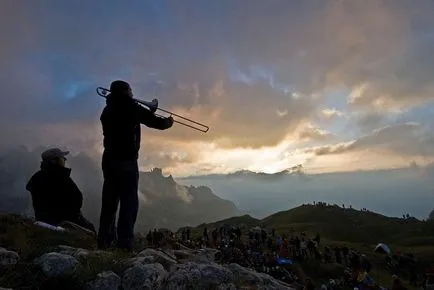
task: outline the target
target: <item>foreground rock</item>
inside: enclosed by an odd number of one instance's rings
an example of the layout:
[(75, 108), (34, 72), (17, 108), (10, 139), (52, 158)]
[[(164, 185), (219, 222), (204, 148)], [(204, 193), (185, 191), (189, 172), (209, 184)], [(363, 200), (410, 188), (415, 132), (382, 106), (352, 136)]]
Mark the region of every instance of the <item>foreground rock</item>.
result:
[(40, 267), (42, 271), (47, 277), (52, 278), (61, 277), (73, 274), (77, 267), (79, 263), (73, 256), (56, 252), (47, 253), (36, 259), (35, 258), (34, 264)]
[(193, 260), (198, 263), (211, 263), (215, 261), (217, 255), (222, 254), (218, 250), (210, 248), (204, 248), (206, 249), (201, 249), (193, 251), (194, 257), (193, 255)]
[(84, 290), (116, 290), (120, 289), (121, 283), (121, 279), (118, 275), (111, 271), (106, 271), (108, 272), (103, 272), (98, 274), (96, 279), (92, 281), (87, 283), (84, 288)]
[(130, 261), (134, 264), (140, 263), (141, 264), (159, 263), (160, 264), (167, 270), (171, 270), (169, 269), (174, 265), (178, 263), (173, 253), (168, 251), (163, 251), (152, 249), (145, 249), (137, 255), (138, 256)]
[(124, 272), (122, 280), (122, 286), (124, 290), (155, 289), (160, 289), (164, 280), (167, 276), (167, 273), (162, 265), (158, 263), (152, 263), (154, 264), (136, 265), (129, 268)]
[(241, 266), (237, 264), (230, 264), (228, 267), (232, 272), (235, 276), (235, 280), (241, 285), (246, 286), (258, 286), (262, 289), (293, 289), (281, 281), (275, 279), (271, 276), (263, 273), (254, 272)]
[[(268, 275), (252, 271), (237, 264), (223, 265), (216, 263), (216, 256), (220, 252), (213, 249), (205, 249), (197, 250), (185, 249), (174, 251), (170, 250), (146, 249), (135, 256), (129, 258), (124, 256), (117, 257), (110, 252), (89, 250), (60, 245), (53, 248), (57, 250), (48, 252), (33, 260), (34, 265), (40, 268), (47, 279), (65, 281), (64, 278), (84, 279), (71, 289), (99, 290), (104, 289), (113, 290), (160, 289), (164, 290), (203, 289), (233, 290), (240, 289), (293, 289), (291, 286), (277, 280)], [(9, 254), (10, 258), (8, 263), (17, 263), (17, 255)], [(92, 266), (95, 260), (100, 268), (96, 269)]]
[(0, 268), (5, 267), (13, 266), (14, 265), (20, 260), (20, 258), (19, 254), (13, 251), (10, 251), (4, 248), (1, 248), (0, 246)]
[(56, 252), (63, 254), (72, 256), (76, 258), (83, 258), (89, 256), (90, 251), (85, 249), (80, 248), (76, 248), (69, 246), (64, 245), (60, 245), (52, 249)]
[(217, 264), (188, 262), (183, 264), (182, 264), (175, 267), (166, 282), (165, 289), (171, 290), (180, 289), (210, 289), (219, 285), (224, 285), (234, 283), (234, 274), (228, 269)]

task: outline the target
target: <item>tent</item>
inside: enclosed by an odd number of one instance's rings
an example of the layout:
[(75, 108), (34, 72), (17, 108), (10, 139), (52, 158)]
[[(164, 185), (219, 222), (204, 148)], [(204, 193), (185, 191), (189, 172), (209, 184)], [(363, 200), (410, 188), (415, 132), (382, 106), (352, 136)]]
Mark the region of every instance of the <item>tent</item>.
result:
[(375, 247), (374, 251), (377, 252), (381, 253), (390, 254), (391, 252), (389, 248), (386, 244), (382, 243), (380, 243)]
[(291, 259), (287, 259), (282, 257), (277, 256), (276, 260), (277, 264), (282, 265), (292, 265), (293, 263)]
[(251, 232), (255, 232), (253, 233), (259, 232), (259, 233), (263, 230), (265, 229), (260, 228), (262, 227), (257, 226), (252, 228), (248, 231)]

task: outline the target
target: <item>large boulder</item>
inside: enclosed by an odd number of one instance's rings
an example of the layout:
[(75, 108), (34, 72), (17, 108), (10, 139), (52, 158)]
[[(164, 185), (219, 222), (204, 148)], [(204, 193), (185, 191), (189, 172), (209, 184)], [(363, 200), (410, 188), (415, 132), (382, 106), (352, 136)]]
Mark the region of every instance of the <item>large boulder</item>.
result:
[(158, 263), (152, 263), (154, 264), (135, 265), (126, 269), (123, 275), (122, 282), (122, 289), (125, 290), (159, 289), (167, 275), (167, 273), (162, 265)]
[(295, 289), (291, 287), (291, 286), (280, 281), (267, 274), (255, 272), (241, 266), (233, 263), (227, 267), (231, 270), (235, 277), (236, 283), (239, 287), (251, 287), (253, 286), (258, 287), (261, 289), (283, 289), (281, 290), (288, 289)]
[(209, 248), (203, 248), (205, 249), (201, 249), (193, 251), (193, 256), (192, 260), (195, 262), (200, 263), (212, 263), (215, 261), (216, 255), (216, 254), (220, 253), (220, 251), (215, 249)]
[(162, 265), (166, 270), (170, 270), (170, 268), (174, 265), (178, 263), (175, 256), (171, 252), (165, 253), (167, 252), (160, 251), (153, 249), (146, 249), (141, 252), (134, 258), (130, 259), (127, 263), (127, 266), (139, 264), (143, 264), (158, 263)]
[(78, 259), (89, 258), (103, 259), (112, 258), (114, 255), (114, 253), (109, 251), (99, 250), (89, 250), (81, 248), (75, 248), (70, 246), (64, 245), (59, 245), (55, 247), (54, 247), (52, 251), (72, 256)]
[(82, 258), (87, 257), (90, 253), (90, 251), (85, 249), (79, 248), (75, 248), (70, 246), (64, 245), (60, 245), (52, 249), (56, 252), (63, 254), (72, 256), (76, 258)]
[(20, 259), (20, 258), (19, 254), (13, 251), (10, 251), (4, 248), (0, 247), (0, 268), (5, 267), (12, 266), (16, 264)]
[[(186, 263), (174, 266), (165, 283), (165, 289), (169, 290), (196, 289), (212, 289), (217, 287), (220, 285), (229, 285), (234, 282), (234, 276), (231, 271), (224, 267), (213, 263), (204, 263), (186, 262)], [(230, 290), (232, 286), (228, 286)]]
[(43, 273), (49, 278), (65, 276), (73, 273), (79, 264), (76, 258), (70, 255), (55, 252), (51, 252), (45, 254), (34, 260), (34, 264), (40, 267)]
[(120, 289), (121, 283), (121, 279), (118, 275), (111, 271), (107, 271), (105, 272), (99, 273), (96, 278), (96, 279), (89, 282), (85, 285), (84, 290), (116, 290)]
[(191, 251), (183, 250), (175, 250), (174, 253), (174, 255), (177, 259), (182, 260), (191, 259), (193, 257), (193, 253)]

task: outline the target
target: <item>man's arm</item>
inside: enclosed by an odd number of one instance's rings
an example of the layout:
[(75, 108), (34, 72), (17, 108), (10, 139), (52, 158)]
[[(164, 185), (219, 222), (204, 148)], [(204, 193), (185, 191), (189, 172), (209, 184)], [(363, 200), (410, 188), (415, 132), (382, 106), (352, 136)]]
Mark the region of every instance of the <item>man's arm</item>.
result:
[(135, 105), (136, 112), (139, 119), (140, 123), (145, 125), (148, 127), (161, 130), (165, 130), (172, 127), (173, 123), (173, 119), (172, 117), (166, 118), (159, 117), (154, 115), (151, 111), (137, 104), (138, 105)]

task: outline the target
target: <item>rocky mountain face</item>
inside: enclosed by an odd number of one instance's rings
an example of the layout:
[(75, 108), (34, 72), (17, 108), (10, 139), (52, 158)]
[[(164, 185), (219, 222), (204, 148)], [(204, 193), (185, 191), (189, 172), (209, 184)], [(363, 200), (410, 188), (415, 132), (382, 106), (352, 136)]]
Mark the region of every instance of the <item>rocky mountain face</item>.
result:
[(242, 214), (232, 202), (220, 198), (214, 194), (210, 188), (203, 186), (184, 186), (175, 182), (172, 176), (164, 177), (161, 169), (157, 168), (149, 172), (142, 172), (140, 175), (141, 207), (139, 215), (138, 227), (149, 225), (153, 227), (162, 228), (168, 228), (172, 230), (185, 226), (195, 226), (207, 221), (216, 221), (221, 219), (240, 215)]
[[(217, 197), (209, 188), (202, 186), (184, 186), (177, 184), (171, 176), (164, 177), (161, 169), (155, 169), (150, 172), (140, 172), (139, 197), (140, 205), (136, 231), (144, 232), (152, 228), (168, 228), (174, 230), (182, 226), (194, 226), (206, 222), (210, 222), (242, 214), (232, 202)], [(25, 186), (32, 174), (39, 170), (40, 162), (40, 154), (44, 148), (38, 148), (34, 150), (29, 150), (23, 146), (12, 150), (0, 156), (0, 213), (17, 213), (27, 215), (33, 215), (30, 193), (26, 191)], [(68, 156), (67, 166), (72, 169), (71, 176), (84, 194), (83, 214), (97, 226), (99, 222), (101, 195), (103, 180), (100, 164), (85, 154), (82, 153)]]

